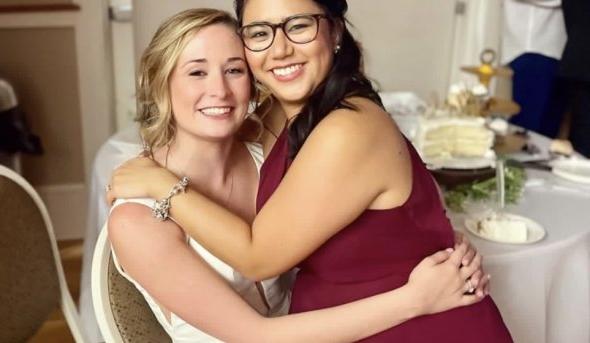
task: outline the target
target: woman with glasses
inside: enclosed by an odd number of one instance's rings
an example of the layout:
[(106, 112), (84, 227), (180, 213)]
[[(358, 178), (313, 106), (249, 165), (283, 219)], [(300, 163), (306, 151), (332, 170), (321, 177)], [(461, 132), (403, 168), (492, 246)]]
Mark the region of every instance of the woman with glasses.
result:
[[(445, 214), (434, 182), (417, 155), (382, 108), (379, 97), (360, 69), (361, 53), (345, 24), (347, 4), (344, 0), (249, 0), (236, 2), (236, 10), (241, 27), (239, 31), (246, 48), (246, 59), (258, 84), (270, 93), (275, 102), (265, 120), (265, 133), (262, 139), (266, 160), (262, 168), (257, 201), (258, 213), (252, 223), (230, 212), (200, 192), (192, 190), (170, 198), (166, 196), (179, 178), (162, 169), (148, 159), (136, 159), (117, 170), (113, 177), (110, 197), (131, 197), (145, 195), (168, 202), (165, 211), (194, 239), (220, 259), (251, 279), (260, 280), (277, 275), (294, 267), (299, 267), (292, 293), (291, 313), (300, 313), (340, 305), (393, 289), (401, 291), (415, 279), (413, 268), (431, 253), (453, 246), (453, 231)], [(460, 274), (460, 280), (454, 291), (455, 298), (445, 304), (451, 310), (427, 316), (417, 316), (400, 303), (396, 313), (389, 314), (389, 324), (397, 326), (368, 338), (376, 342), (510, 342), (511, 338), (493, 301), (481, 289), (472, 294), (474, 287), (488, 281), (482, 274), (471, 274), (471, 264), (462, 267), (451, 259), (438, 265)], [(355, 321), (367, 323), (365, 334), (375, 334), (380, 330), (366, 319), (382, 309), (375, 309), (357, 317)], [(404, 295), (408, 302), (418, 304), (431, 295), (424, 290)], [(351, 326), (341, 321), (339, 330), (351, 330)], [(419, 305), (422, 314), (438, 312), (427, 309)], [(326, 333), (332, 326), (326, 322), (317, 324), (326, 327)], [(358, 336), (350, 335), (344, 340), (357, 340)]]

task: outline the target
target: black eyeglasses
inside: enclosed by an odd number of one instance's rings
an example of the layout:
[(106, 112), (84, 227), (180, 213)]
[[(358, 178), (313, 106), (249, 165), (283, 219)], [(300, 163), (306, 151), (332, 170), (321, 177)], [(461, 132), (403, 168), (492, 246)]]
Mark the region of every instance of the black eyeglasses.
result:
[(327, 16), (323, 14), (303, 14), (293, 16), (286, 19), (282, 23), (273, 24), (264, 22), (247, 25), (240, 28), (238, 32), (246, 48), (252, 51), (257, 52), (268, 49), (273, 43), (276, 35), (276, 31), (279, 27), (291, 42), (298, 44), (303, 44), (308, 43), (316, 39), (319, 29), (319, 22), (322, 18), (327, 19)]

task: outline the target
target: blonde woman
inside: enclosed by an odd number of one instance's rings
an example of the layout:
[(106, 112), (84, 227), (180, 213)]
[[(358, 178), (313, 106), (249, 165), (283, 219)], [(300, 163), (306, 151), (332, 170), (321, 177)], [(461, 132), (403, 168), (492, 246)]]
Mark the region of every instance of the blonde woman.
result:
[[(366, 299), (327, 309), (273, 318), (266, 318), (285, 314), (289, 304), (288, 286), (283, 279), (277, 277), (259, 282), (251, 281), (214, 256), (186, 234), (173, 220), (156, 220), (152, 212), (162, 215), (161, 210), (152, 210), (153, 198), (118, 199), (111, 211), (108, 223), (109, 236), (119, 271), (135, 284), (142, 293), (161, 324), (175, 342), (211, 342), (219, 340), (233, 342), (336, 342), (356, 341), (420, 315), (438, 312), (479, 301), (480, 297), (464, 294), (464, 277), (480, 271), (478, 262), (458, 270), (463, 258), (472, 259), (466, 244), (462, 244), (454, 251), (440, 251), (422, 260), (415, 268), (404, 286)], [(240, 39), (236, 34), (236, 23), (228, 13), (209, 9), (196, 9), (179, 13), (161, 25), (142, 57), (138, 87), (138, 116), (142, 136), (151, 151), (151, 158), (172, 173), (189, 177), (190, 183), (178, 183), (169, 196), (172, 200), (185, 190), (197, 190), (250, 223), (255, 216), (255, 200), (262, 153), (260, 145), (239, 140), (234, 136), (245, 120), (253, 88)]]

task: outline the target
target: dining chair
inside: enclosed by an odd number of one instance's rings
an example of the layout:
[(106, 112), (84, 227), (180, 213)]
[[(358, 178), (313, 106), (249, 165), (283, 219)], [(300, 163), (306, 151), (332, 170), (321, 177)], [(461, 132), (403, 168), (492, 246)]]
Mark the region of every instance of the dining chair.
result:
[(60, 306), (75, 342), (80, 343), (86, 342), (80, 323), (75, 304), (68, 289), (52, 224), (47, 210), (40, 196), (24, 178), (12, 170), (0, 165), (0, 280), (0, 342), (24, 342), (33, 336), (57, 306)]
[(101, 333), (106, 343), (129, 343), (133, 342), (150, 343), (162, 343), (171, 342), (171, 339), (159, 323), (143, 297), (133, 284), (120, 274), (114, 264), (111, 252), (111, 246), (107, 236), (107, 229), (105, 224), (100, 233), (95, 248), (92, 264), (91, 287), (95, 313)]

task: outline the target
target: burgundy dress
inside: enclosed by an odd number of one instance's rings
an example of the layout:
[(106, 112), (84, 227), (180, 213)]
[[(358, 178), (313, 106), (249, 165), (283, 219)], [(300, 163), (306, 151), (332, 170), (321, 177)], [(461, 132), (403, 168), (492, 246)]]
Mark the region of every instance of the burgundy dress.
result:
[[(408, 143), (413, 169), (413, 182), (411, 194), (405, 204), (394, 209), (376, 210), (367, 209), (354, 221), (331, 238), (300, 264), (293, 290), (290, 312), (295, 313), (324, 308), (346, 303), (397, 288), (405, 284), (413, 268), (425, 257), (438, 251), (454, 245), (454, 234), (441, 203), (433, 180), (413, 147)], [(432, 315), (418, 317), (364, 340), (368, 342), (443, 342), (494, 343), (513, 342), (510, 335), (493, 300), (488, 296), (477, 304)], [(262, 167), (260, 185), (257, 201), (258, 212), (278, 186), (289, 166), (287, 134), (285, 129), (278, 138), (276, 143)]]

